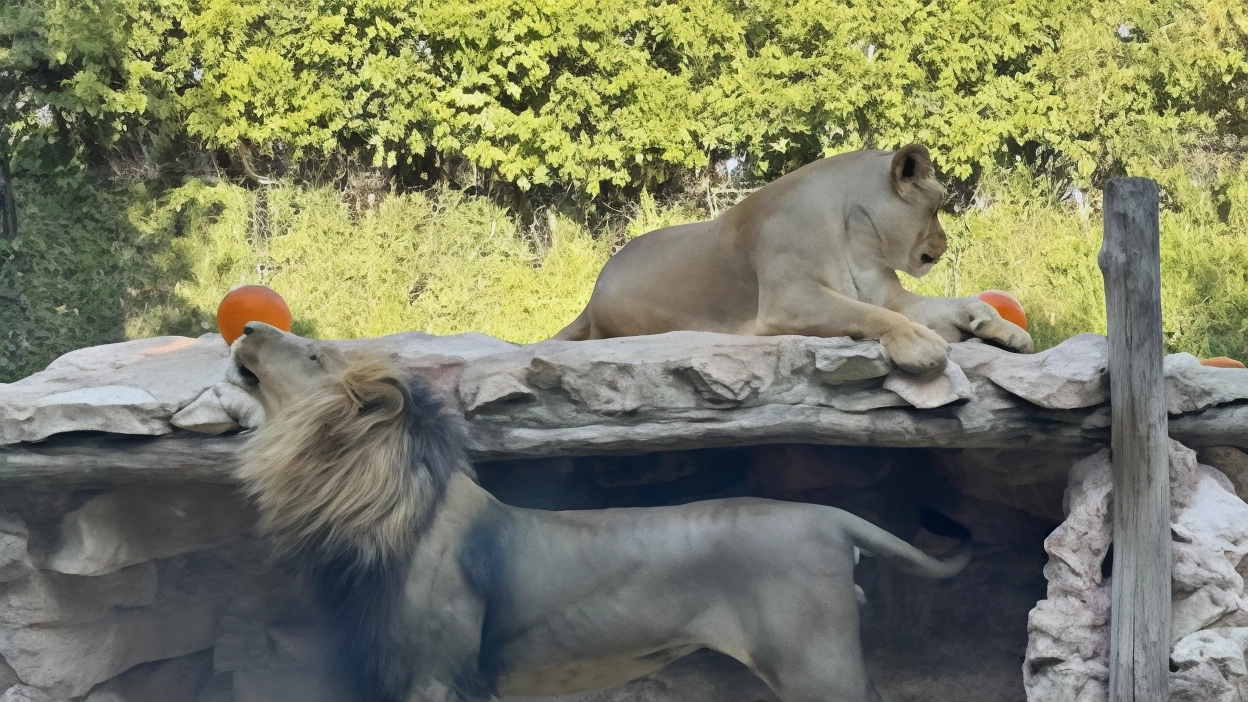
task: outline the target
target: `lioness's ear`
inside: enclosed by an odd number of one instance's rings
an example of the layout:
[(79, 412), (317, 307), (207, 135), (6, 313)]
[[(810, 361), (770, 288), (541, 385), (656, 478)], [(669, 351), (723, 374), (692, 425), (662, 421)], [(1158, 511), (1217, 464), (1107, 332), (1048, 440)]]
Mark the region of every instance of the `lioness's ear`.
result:
[(921, 144), (915, 143), (899, 149), (893, 156), (890, 168), (893, 186), (898, 195), (908, 202), (914, 202), (922, 187), (932, 176), (933, 170), (928, 149)]

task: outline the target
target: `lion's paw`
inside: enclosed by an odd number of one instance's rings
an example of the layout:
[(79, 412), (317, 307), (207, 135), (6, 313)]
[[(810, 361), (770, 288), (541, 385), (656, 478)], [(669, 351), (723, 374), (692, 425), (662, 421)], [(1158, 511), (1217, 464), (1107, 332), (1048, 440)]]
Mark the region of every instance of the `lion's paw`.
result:
[(880, 340), (895, 365), (905, 371), (920, 374), (943, 369), (947, 361), (949, 344), (942, 337), (926, 327), (915, 323), (885, 334)]

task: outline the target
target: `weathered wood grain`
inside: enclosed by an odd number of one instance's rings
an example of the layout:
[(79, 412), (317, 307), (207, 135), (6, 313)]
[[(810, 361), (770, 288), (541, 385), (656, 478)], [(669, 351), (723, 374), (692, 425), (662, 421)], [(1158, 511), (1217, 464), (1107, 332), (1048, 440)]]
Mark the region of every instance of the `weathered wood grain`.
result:
[(1112, 460), (1114, 477), (1114, 556), (1112, 586), (1109, 695), (1110, 702), (1160, 702), (1168, 699), (1171, 610), (1171, 558), (1168, 421), (1163, 370), (1158, 194), (1156, 182), (1140, 178), (1112, 179), (1106, 184), (1104, 203), (1104, 238), (1098, 261), (1104, 277), (1108, 325)]

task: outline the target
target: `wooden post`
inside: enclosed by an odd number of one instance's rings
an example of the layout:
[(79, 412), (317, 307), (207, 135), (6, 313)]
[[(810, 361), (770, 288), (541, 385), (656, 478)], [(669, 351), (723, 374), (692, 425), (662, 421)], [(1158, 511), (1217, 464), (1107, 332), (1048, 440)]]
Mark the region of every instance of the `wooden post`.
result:
[(1110, 179), (1104, 190), (1104, 238), (1098, 261), (1104, 277), (1107, 308), (1111, 418), (1111, 440), (1114, 486), (1114, 543), (1109, 674), (1109, 702), (1163, 702), (1167, 701), (1171, 622), (1171, 559), (1168, 432), (1162, 368), (1163, 348), (1161, 314), (1158, 191), (1155, 181), (1141, 178)]

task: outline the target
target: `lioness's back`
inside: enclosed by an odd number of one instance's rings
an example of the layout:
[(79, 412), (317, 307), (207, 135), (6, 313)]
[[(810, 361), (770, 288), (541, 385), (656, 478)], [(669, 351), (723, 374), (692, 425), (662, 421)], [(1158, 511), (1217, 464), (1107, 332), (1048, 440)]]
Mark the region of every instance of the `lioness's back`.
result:
[(664, 228), (647, 233), (630, 241), (606, 263), (595, 285), (590, 313), (596, 338), (691, 329), (729, 333), (739, 332), (741, 326), (750, 323), (756, 314), (757, 286), (748, 258), (731, 235), (725, 235), (718, 226), (718, 219)]

